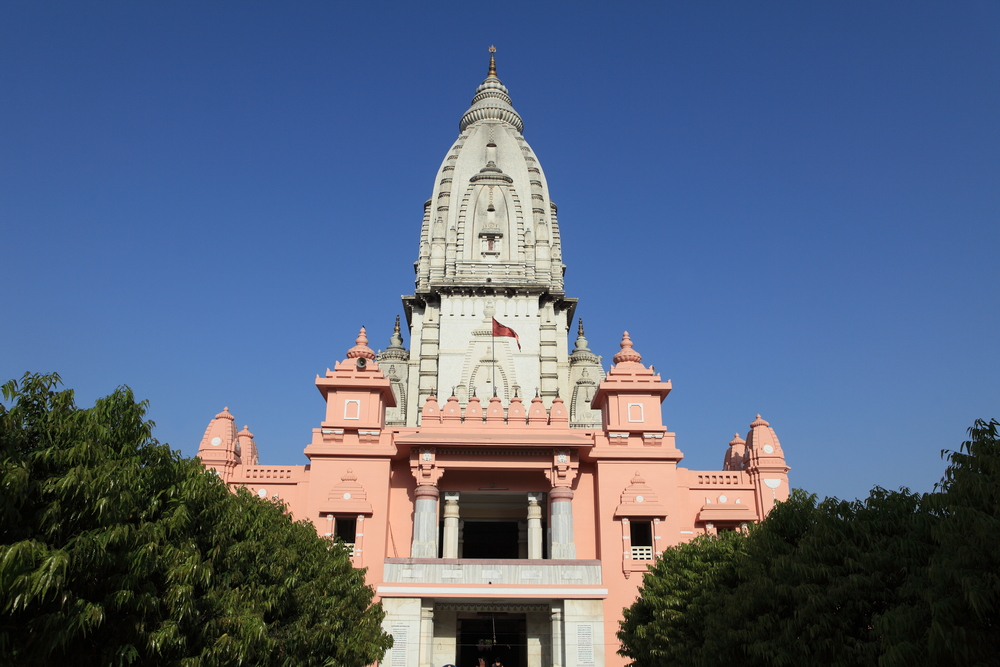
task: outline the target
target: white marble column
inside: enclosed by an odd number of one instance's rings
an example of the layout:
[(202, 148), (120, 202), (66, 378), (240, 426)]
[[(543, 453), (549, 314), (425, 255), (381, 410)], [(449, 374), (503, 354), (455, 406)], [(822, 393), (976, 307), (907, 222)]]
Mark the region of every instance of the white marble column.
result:
[(422, 600), (420, 612), (419, 663), (419, 667), (433, 667), (434, 618), (434, 604), (433, 600)]
[(459, 558), (459, 502), (460, 494), (457, 492), (445, 492), (445, 503), (443, 512), (444, 522), (443, 531), (442, 558)]
[(563, 610), (561, 601), (553, 601), (550, 612), (551, 620), (551, 663), (552, 667), (563, 667)]
[(550, 505), (550, 519), (551, 543), (550, 558), (555, 559), (576, 559), (573, 524), (572, 501), (574, 494), (571, 489), (563, 487), (556, 487), (549, 493)]
[(528, 493), (528, 499), (527, 522), (528, 559), (542, 559), (542, 529), (541, 524), (542, 514), (542, 510), (539, 504), (540, 494)]
[(415, 490), (415, 501), (413, 538), (410, 554), (411, 558), (437, 558), (437, 507), (439, 492), (435, 486), (421, 485)]

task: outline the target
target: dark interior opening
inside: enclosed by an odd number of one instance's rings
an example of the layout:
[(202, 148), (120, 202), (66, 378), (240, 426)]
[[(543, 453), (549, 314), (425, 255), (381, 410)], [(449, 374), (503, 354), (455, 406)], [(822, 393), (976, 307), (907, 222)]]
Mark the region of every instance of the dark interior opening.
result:
[(652, 537), (651, 522), (645, 521), (630, 521), (631, 541), (632, 546), (646, 546), (651, 547), (653, 543)]
[(491, 616), (487, 613), (481, 613), (478, 619), (459, 619), (458, 624), (458, 646), (457, 657), (459, 667), (477, 667), (479, 658), (483, 658), (487, 667), (491, 666), (497, 657), (504, 667), (526, 667), (527, 656), (526, 622), (523, 614), (515, 615)]
[(334, 522), (334, 536), (349, 544), (354, 544), (356, 540), (356, 518), (341, 518), (337, 517)]
[[(484, 559), (488, 558), (499, 559), (517, 559), (519, 555), (518, 538), (518, 524), (515, 520), (511, 522), (497, 521), (464, 521), (462, 558)], [(461, 667), (476, 667), (472, 666), (461, 665)]]

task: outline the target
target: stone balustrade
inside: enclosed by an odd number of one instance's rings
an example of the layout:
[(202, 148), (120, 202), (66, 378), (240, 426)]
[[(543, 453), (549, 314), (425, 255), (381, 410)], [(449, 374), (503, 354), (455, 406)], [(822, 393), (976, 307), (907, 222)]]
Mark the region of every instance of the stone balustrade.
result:
[(425, 583), (482, 585), (487, 584), (554, 585), (602, 585), (600, 560), (488, 559), (385, 558), (384, 563), (384, 583)]

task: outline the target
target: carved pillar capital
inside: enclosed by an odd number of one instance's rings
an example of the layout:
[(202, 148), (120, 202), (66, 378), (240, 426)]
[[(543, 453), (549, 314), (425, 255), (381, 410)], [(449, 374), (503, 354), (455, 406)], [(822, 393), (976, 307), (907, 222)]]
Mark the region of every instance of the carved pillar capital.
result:
[(545, 471), (546, 476), (553, 488), (562, 487), (571, 487), (577, 476), (579, 471), (579, 458), (576, 450), (566, 449), (553, 449), (553, 460), (551, 468)]
[(437, 467), (436, 462), (436, 450), (432, 447), (423, 447), (421, 448), (412, 448), (410, 454), (410, 465), (411, 471), (420, 486), (427, 485), (436, 486), (440, 478), (443, 474), (443, 470)]

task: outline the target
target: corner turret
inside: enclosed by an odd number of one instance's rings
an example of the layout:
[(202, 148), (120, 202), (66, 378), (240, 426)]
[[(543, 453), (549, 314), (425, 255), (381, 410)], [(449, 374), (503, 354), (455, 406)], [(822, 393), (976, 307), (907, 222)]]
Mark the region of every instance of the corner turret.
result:
[(627, 330), (620, 344), (621, 350), (613, 357), (615, 364), (607, 374), (605, 381), (601, 382), (592, 403), (592, 408), (601, 410), (603, 428), (613, 440), (624, 439), (620, 444), (625, 444), (632, 439), (637, 439), (648, 445), (662, 445), (666, 428), (663, 423), (660, 405), (672, 388), (670, 379), (664, 382), (651, 367), (647, 368), (641, 363), (642, 357), (634, 348)]
[[(241, 449), (239, 434), (236, 429), (234, 416), (229, 412), (228, 406), (222, 412), (218, 414), (210, 421), (199, 446), (198, 457), (206, 468), (213, 469), (224, 481), (229, 481), (236, 467), (242, 464)], [(256, 456), (256, 447), (252, 455)]]
[(747, 458), (744, 467), (756, 488), (758, 516), (763, 517), (773, 508), (775, 502), (787, 500), (789, 493), (787, 473), (790, 469), (785, 462), (784, 454), (775, 432), (765, 420), (758, 414), (750, 426), (751, 428), (746, 439)]
[(375, 359), (376, 355), (367, 344), (366, 328), (361, 327), (355, 346), (348, 350), (345, 360), (336, 364), (333, 370), (327, 370), (325, 377), (316, 376), (316, 385), (327, 403), (326, 419), (320, 424), (324, 430), (339, 431), (341, 436), (348, 431), (355, 433), (359, 431), (380, 430), (384, 427), (385, 408), (397, 406), (389, 381), (385, 378)]

